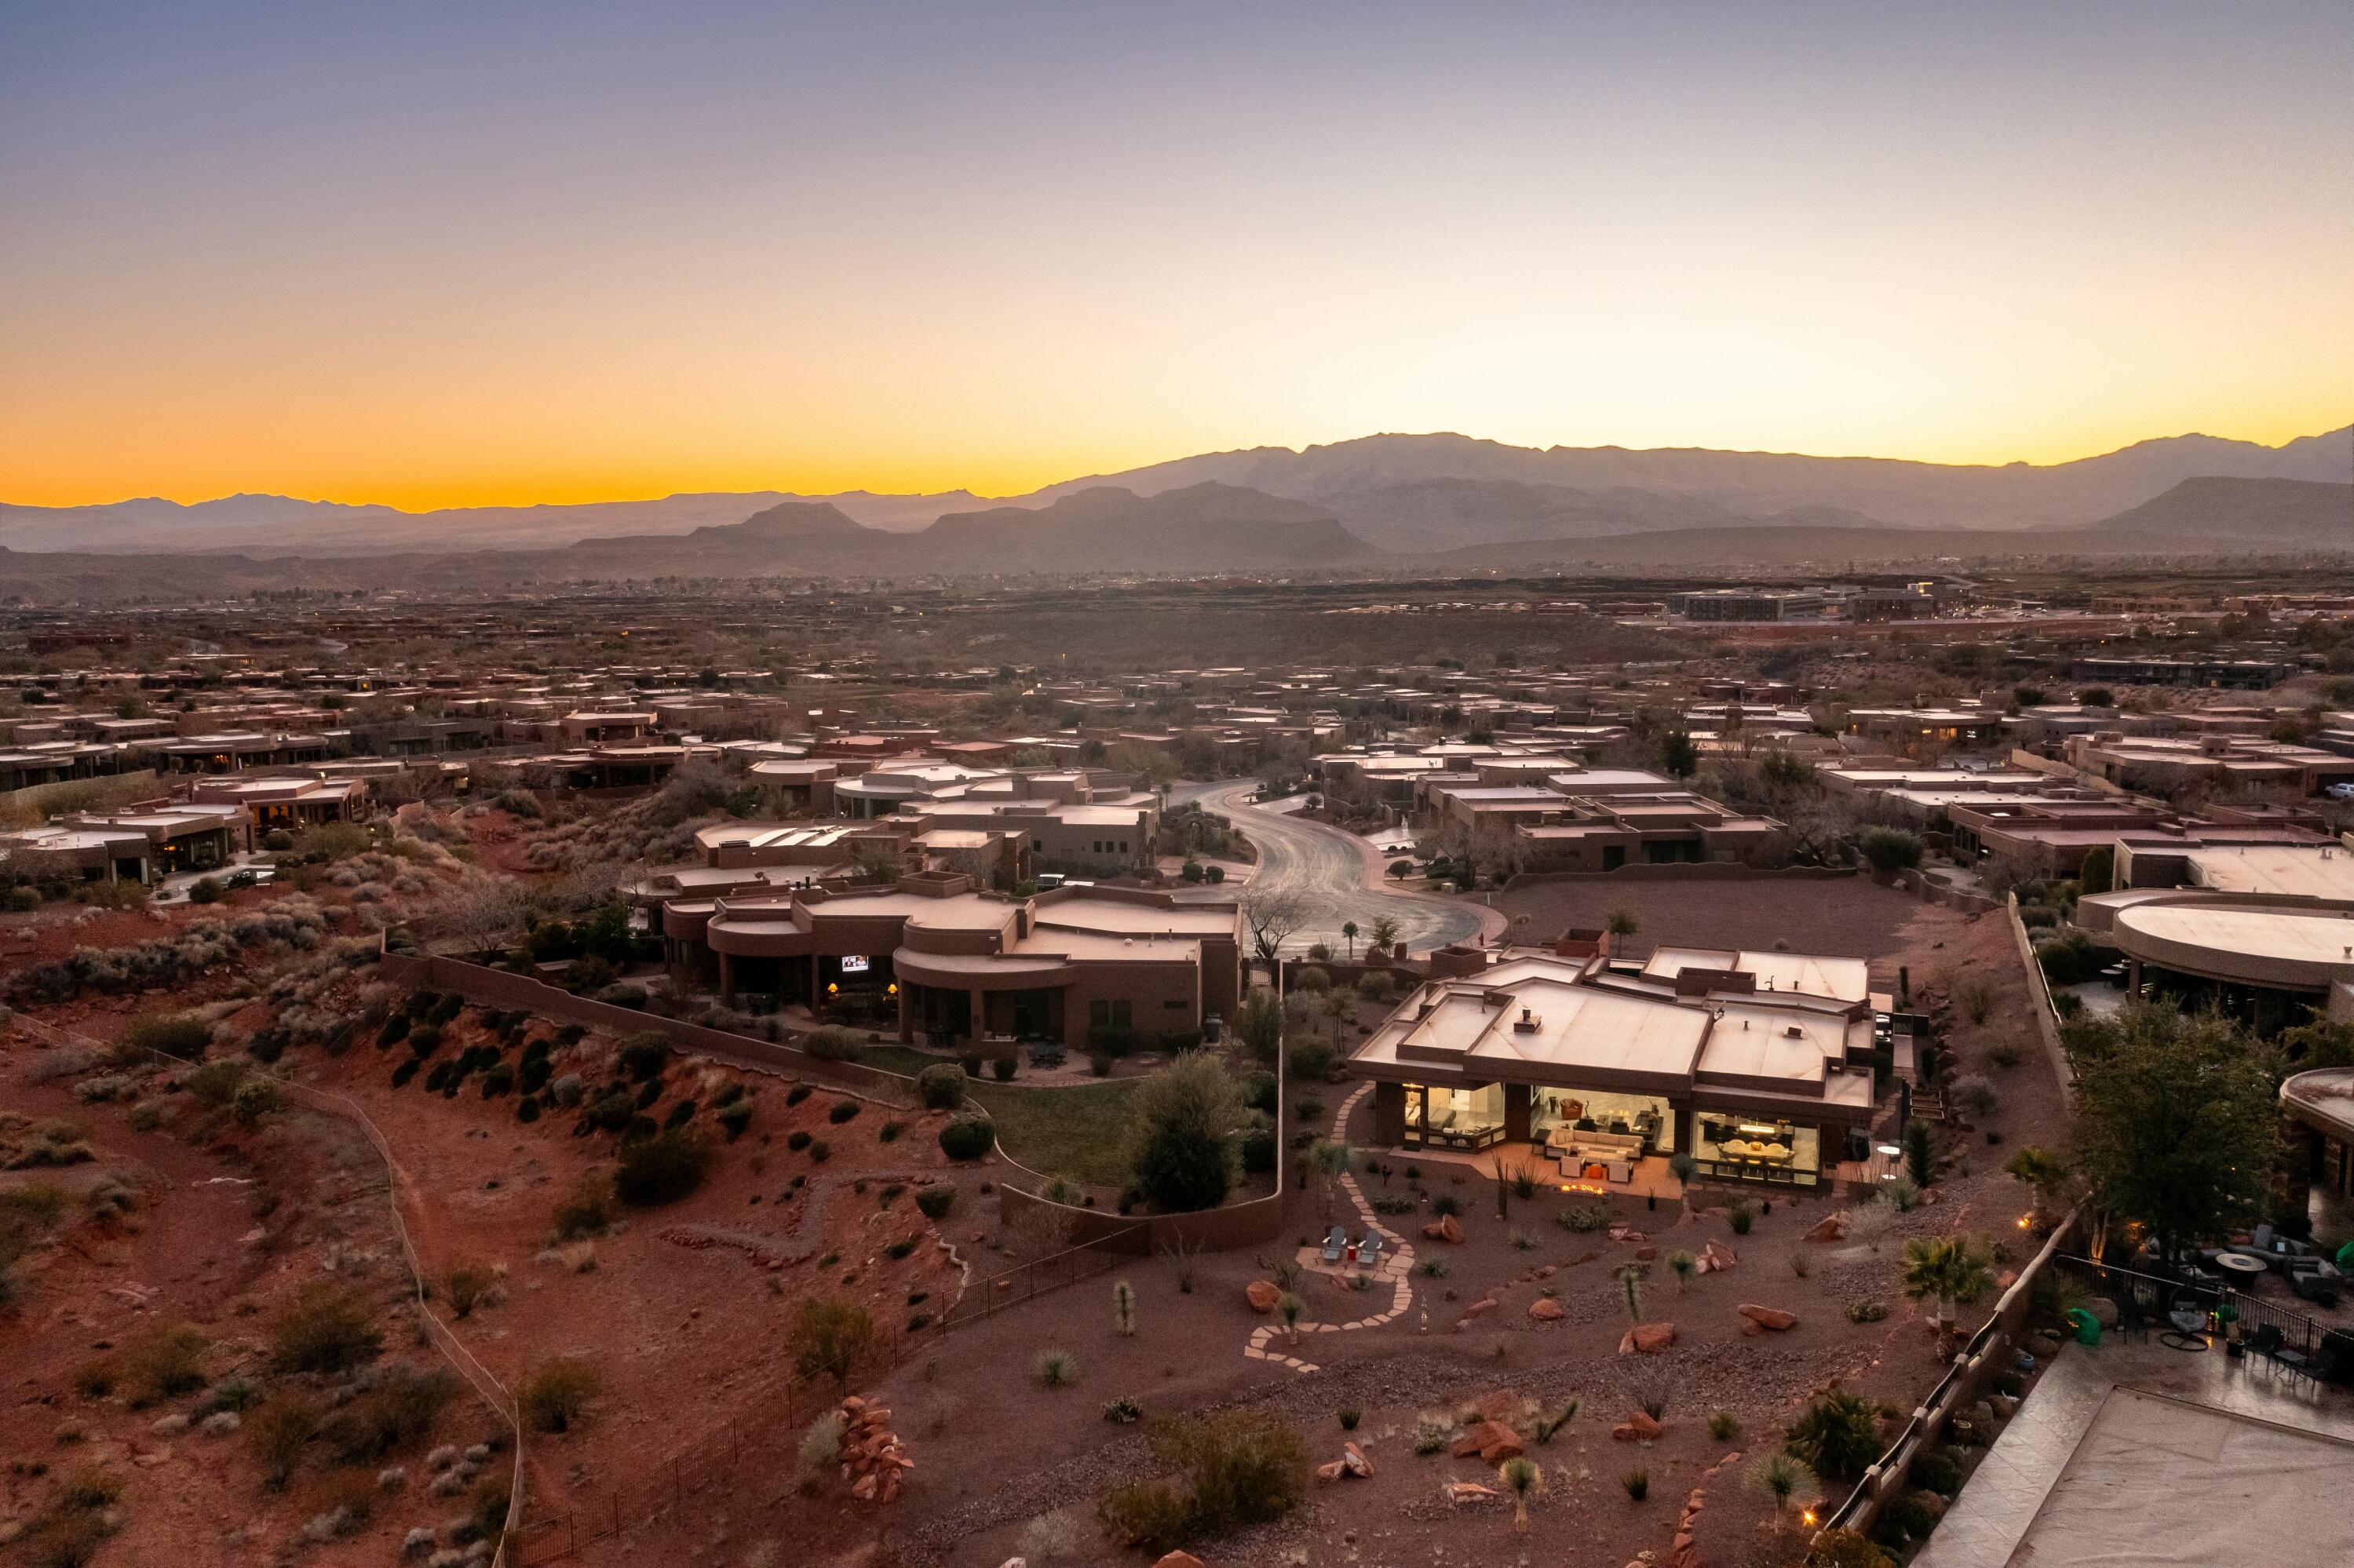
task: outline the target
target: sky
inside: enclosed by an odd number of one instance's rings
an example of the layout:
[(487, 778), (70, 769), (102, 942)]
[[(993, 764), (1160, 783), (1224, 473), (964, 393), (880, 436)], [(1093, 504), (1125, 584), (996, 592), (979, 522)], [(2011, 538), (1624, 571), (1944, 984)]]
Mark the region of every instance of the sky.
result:
[(864, 4), (294, 4), (0, 0), (0, 501), (45, 504), (264, 492), (413, 507), (623, 498), (698, 490), (1013, 492), (1204, 450), (1444, 429), (1526, 445), (1705, 446), (1971, 461), (2058, 461), (2189, 429), (2274, 443), (2346, 424), (2354, 405), (2354, 6), (2328, 4), (1580, 5)]

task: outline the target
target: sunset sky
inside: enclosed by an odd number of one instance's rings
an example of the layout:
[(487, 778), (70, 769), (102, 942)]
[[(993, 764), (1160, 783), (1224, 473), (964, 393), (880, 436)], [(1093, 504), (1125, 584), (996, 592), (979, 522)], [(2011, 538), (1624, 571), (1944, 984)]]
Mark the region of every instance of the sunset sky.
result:
[(1204, 450), (1446, 429), (1527, 445), (1699, 445), (1984, 461), (2063, 460), (2186, 429), (2274, 442), (2347, 423), (2354, 404), (2354, 8), (2328, 4), (1947, 5), (968, 4), (280, 4), (0, 0), (0, 500), (48, 504), (258, 491), (408, 506), (580, 500), (717, 489), (1017, 491)]

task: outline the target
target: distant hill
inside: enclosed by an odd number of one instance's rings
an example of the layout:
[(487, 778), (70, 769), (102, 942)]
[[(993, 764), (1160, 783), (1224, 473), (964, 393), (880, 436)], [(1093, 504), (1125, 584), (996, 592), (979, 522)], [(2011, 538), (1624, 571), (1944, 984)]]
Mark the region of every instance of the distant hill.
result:
[(2354, 485), (2282, 479), (2196, 478), (2183, 481), (2156, 498), (2100, 522), (2095, 531), (2119, 536), (2193, 540), (2219, 546), (2263, 544), (2301, 545), (2354, 549)]
[[(2056, 465), (1946, 465), (1908, 461), (1684, 449), (1522, 448), (1453, 434), (1382, 435), (1299, 450), (1278, 447), (1208, 454), (1047, 488), (1044, 496), (1109, 483), (1143, 494), (1211, 480), (1330, 506), (1375, 542), (1397, 548), (1407, 530), (1427, 549), (1449, 525), (1459, 530), (1447, 543), (1474, 544), (1516, 516), (1547, 530), (1532, 537), (1562, 536), (1564, 516), (1595, 535), (1747, 521), (1783, 522), (1790, 513), (1826, 508), (1845, 523), (1917, 528), (2063, 529), (2094, 523), (2194, 477), (2275, 478), (2341, 482), (2354, 481), (2354, 427), (2274, 447), (2196, 435), (2147, 440), (2108, 454)], [(1455, 519), (1433, 514), (1435, 494), (1456, 503)]]
[[(383, 573), (324, 574), (341, 580), (507, 583), (721, 574), (890, 577), (1039, 572), (1213, 572), (1374, 568), (1385, 556), (1490, 567), (1496, 562), (1744, 560), (1985, 554), (2104, 553), (2342, 545), (2348, 524), (2342, 493), (2354, 480), (2354, 427), (2270, 447), (2192, 434), (2150, 440), (2073, 463), (1992, 467), (1691, 449), (1523, 448), (1453, 434), (1380, 435), (1330, 445), (1207, 453), (989, 503), (964, 490), (925, 495), (690, 493), (639, 501), (419, 512), (246, 493), (188, 505), (151, 497), (74, 509), (0, 505), (0, 547), (21, 553), (12, 570), (36, 576), (24, 552), (67, 552), (88, 561), (217, 555), (255, 559), (372, 557)], [(76, 565), (81, 581), (103, 580), (103, 566)]]

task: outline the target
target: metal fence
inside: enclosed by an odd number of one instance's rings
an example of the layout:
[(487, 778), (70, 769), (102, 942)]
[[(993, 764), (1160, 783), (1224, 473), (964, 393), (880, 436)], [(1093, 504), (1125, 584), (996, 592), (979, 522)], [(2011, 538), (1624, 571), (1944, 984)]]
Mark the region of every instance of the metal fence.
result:
[(2179, 1311), (2208, 1323), (2236, 1324), (2243, 1343), (2264, 1343), (2265, 1354), (2293, 1358), (2288, 1363), (2333, 1383), (2354, 1382), (2354, 1333), (2325, 1325), (2304, 1314), (2222, 1284), (2153, 1275), (2075, 1255), (2061, 1257), (2061, 1267), (2088, 1292), (2116, 1303), (2121, 1331), (2130, 1334), (2172, 1328), (2172, 1314)]

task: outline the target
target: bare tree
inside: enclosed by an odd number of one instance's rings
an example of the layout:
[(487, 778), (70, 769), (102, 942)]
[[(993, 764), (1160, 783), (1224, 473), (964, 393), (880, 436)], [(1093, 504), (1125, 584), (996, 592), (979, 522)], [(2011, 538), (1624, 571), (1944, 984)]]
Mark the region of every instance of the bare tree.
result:
[(1307, 923), (1307, 910), (1301, 900), (1292, 894), (1246, 889), (1240, 904), (1251, 935), (1256, 954), (1261, 960), (1272, 963), (1278, 959), (1284, 943)]

